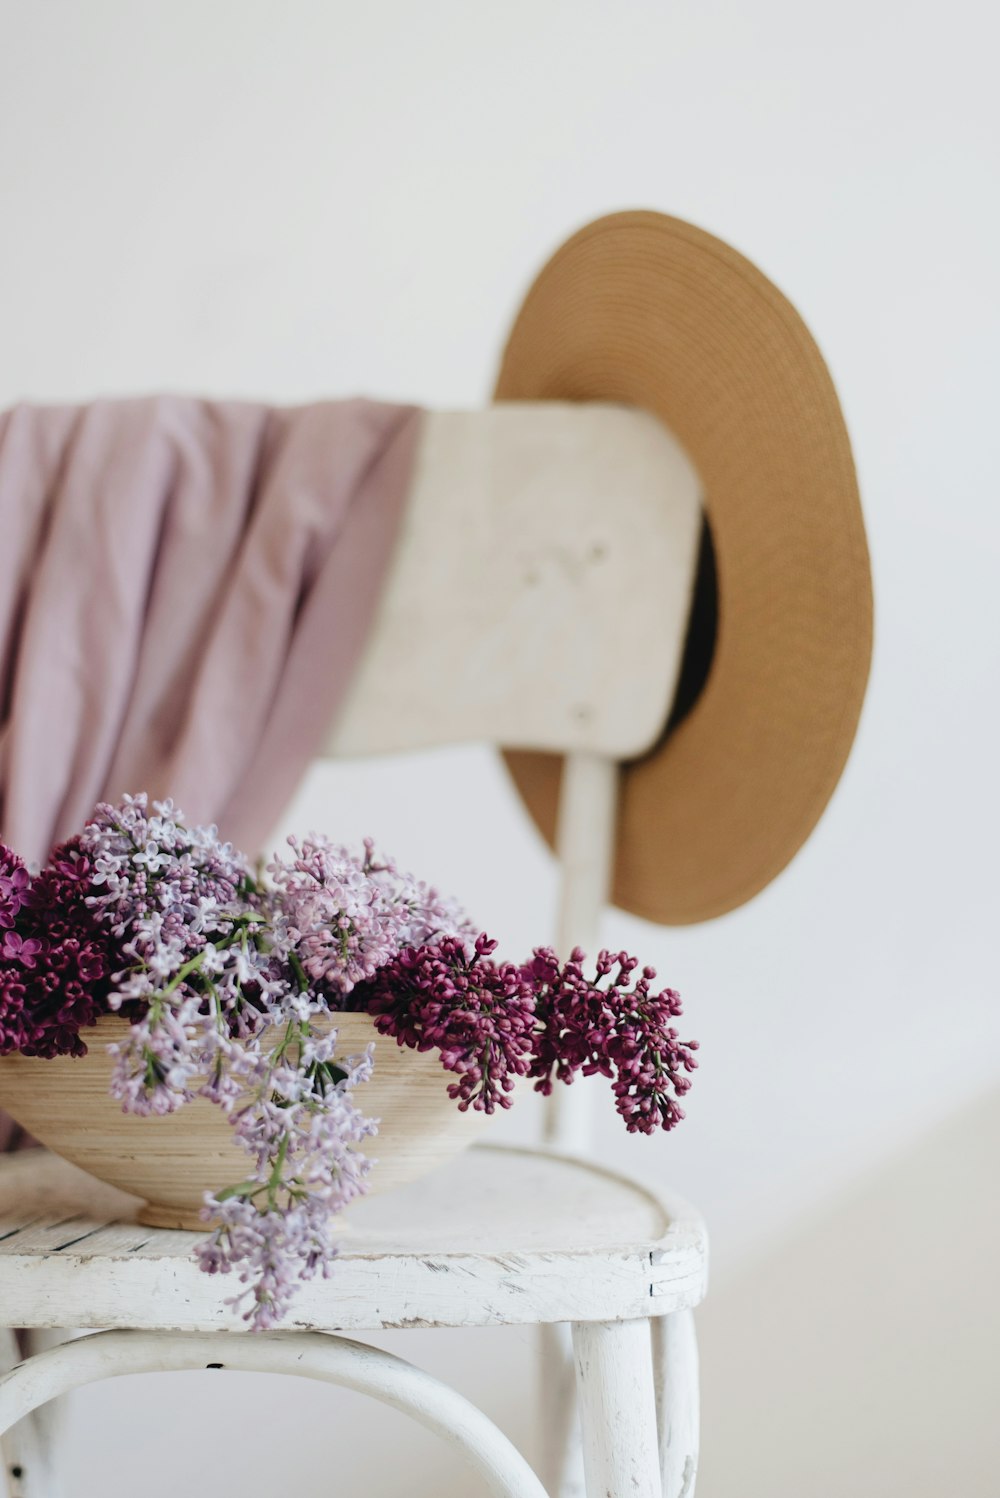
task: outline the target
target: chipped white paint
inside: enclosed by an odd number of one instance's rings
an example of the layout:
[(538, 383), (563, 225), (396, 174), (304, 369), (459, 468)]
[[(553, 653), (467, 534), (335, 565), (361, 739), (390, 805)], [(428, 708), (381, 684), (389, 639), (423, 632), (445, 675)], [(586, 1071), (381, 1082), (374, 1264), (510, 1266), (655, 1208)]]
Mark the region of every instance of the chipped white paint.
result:
[(672, 701), (690, 601), (701, 519), (698, 477), (679, 444), (653, 416), (621, 406), (544, 402), (502, 404), (483, 411), (427, 413), (399, 542), (362, 661), (328, 740), (326, 754), (342, 758), (471, 741), (567, 751), (576, 749), (620, 759), (640, 753), (656, 739)]
[(205, 1368), (302, 1376), (358, 1391), (405, 1412), (455, 1447), (478, 1471), (491, 1493), (501, 1498), (545, 1498), (544, 1490), (520, 1453), (486, 1416), (456, 1391), (411, 1364), (380, 1349), (317, 1333), (278, 1333), (266, 1335), (191, 1334), (108, 1331), (86, 1337), (42, 1353), (0, 1379), (0, 1433), (49, 1400), (85, 1385), (126, 1374)]
[[(57, 1475), (53, 1466), (56, 1405), (47, 1405), (7, 1430), (0, 1439), (7, 1498), (60, 1498), (61, 1490), (57, 1488)], [(15, 1335), (11, 1329), (1, 1328), (0, 1333), (0, 1377), (18, 1365), (21, 1356)], [(35, 1331), (32, 1352), (42, 1350), (42, 1339), (50, 1334)]]
[[(686, 1204), (635, 1184), (619, 1174), (547, 1152), (477, 1146), (423, 1180), (385, 1197), (361, 1202), (347, 1214), (343, 1251), (330, 1277), (305, 1284), (293, 1304), (289, 1327), (368, 1331), (386, 1327), (519, 1324), (657, 1316), (695, 1305), (704, 1293), (707, 1244), (702, 1221)], [(35, 1161), (15, 1157), (0, 1166), (0, 1300), (25, 1326), (212, 1330), (232, 1328), (226, 1283), (202, 1273), (190, 1257), (195, 1234), (145, 1228), (134, 1221), (138, 1204), (49, 1155)]]
[[(557, 829), (557, 850), (560, 866), (560, 894), (557, 937), (557, 950), (568, 954), (577, 944), (592, 955), (600, 947), (600, 921), (607, 899), (617, 802), (618, 765), (612, 758), (579, 749), (566, 756), (562, 778)], [(567, 1327), (544, 1324), (539, 1331), (542, 1474), (550, 1490), (564, 1498), (582, 1498), (584, 1479), (575, 1393), (575, 1365)], [(558, 1149), (587, 1153), (592, 1143), (592, 1095), (597, 1079), (578, 1078), (572, 1086), (559, 1088), (547, 1102), (544, 1124), (545, 1142)]]
[(584, 1498), (585, 1490), (582, 1443), (576, 1387), (576, 1366), (572, 1343), (572, 1327), (566, 1324), (544, 1324), (539, 1327), (540, 1378), (539, 1382), (540, 1474), (549, 1492), (560, 1498)]
[(587, 1498), (661, 1498), (653, 1374), (648, 1321), (637, 1320), (612, 1323), (580, 1323), (573, 1328)]
[(694, 1498), (699, 1449), (699, 1385), (698, 1356), (693, 1311), (679, 1311), (667, 1318), (655, 1318), (650, 1322), (651, 1330), (663, 1498)]
[[(318, 1333), (402, 1327), (572, 1322), (588, 1496), (651, 1495), (648, 1466), (658, 1461), (650, 1322), (670, 1314), (681, 1335), (667, 1335), (666, 1381), (659, 1386), (679, 1408), (661, 1416), (664, 1471), (672, 1472), (679, 1439), (694, 1449), (697, 1398), (679, 1384), (692, 1369), (693, 1334), (681, 1319), (705, 1292), (707, 1239), (699, 1216), (679, 1200), (581, 1160), (551, 1152), (480, 1146), (395, 1196), (364, 1201), (351, 1214), (343, 1252), (330, 1279), (303, 1287), (287, 1332), (263, 1339), (234, 1329), (224, 1282), (203, 1275), (190, 1259), (193, 1234), (145, 1228), (134, 1220), (138, 1203), (48, 1154), (0, 1161), (0, 1297), (27, 1326), (120, 1328), (40, 1354), (0, 1381), (0, 1431), (60, 1392), (91, 1380), (144, 1369), (221, 1365), (301, 1373), (354, 1387), (390, 1401), (456, 1441), (500, 1493), (538, 1498), (545, 1490), (488, 1420), (451, 1391), (396, 1359)], [(669, 1498), (693, 1498), (691, 1485), (665, 1490)]]

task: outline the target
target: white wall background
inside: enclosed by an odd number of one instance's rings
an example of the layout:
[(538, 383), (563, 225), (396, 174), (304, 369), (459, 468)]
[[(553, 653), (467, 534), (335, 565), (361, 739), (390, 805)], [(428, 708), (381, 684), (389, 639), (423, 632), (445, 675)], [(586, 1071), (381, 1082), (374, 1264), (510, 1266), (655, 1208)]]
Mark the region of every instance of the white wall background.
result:
[[(1000, 1487), (996, 1392), (1000, 1024), (993, 937), (997, 888), (997, 387), (995, 22), (982, 0), (848, 0), (822, 8), (784, 0), (504, 0), (504, 4), (231, 0), (0, 0), (0, 400), (81, 398), (161, 389), (291, 400), (360, 392), (450, 407), (484, 403), (507, 320), (541, 259), (581, 221), (621, 206), (651, 206), (693, 219), (753, 257), (799, 306), (828, 356), (854, 437), (876, 571), (878, 641), (871, 692), (855, 754), (825, 821), (793, 867), (749, 907), (705, 928), (670, 932), (613, 914), (608, 939), (637, 949), (683, 990), (704, 1057), (685, 1128), (666, 1139), (632, 1141), (605, 1109), (599, 1147), (605, 1158), (664, 1176), (703, 1207), (713, 1230), (716, 1280), (702, 1317), (707, 1410), (703, 1495), (995, 1495)], [(352, 1398), (297, 1384), (189, 1375), (118, 1382), (76, 1398), (69, 1456), (79, 1498), (202, 1494), (471, 1494), (468, 1478), (433, 1444)], [(417, 867), (458, 891), (512, 947), (549, 935), (553, 869), (487, 748), (473, 746), (396, 762), (317, 769), (285, 821), (354, 834), (371, 829)], [(384, 1340), (458, 1382), (526, 1442), (530, 1337), (513, 1333), (408, 1335)], [(509, 1125), (529, 1135), (536, 1120), (530, 1100)]]

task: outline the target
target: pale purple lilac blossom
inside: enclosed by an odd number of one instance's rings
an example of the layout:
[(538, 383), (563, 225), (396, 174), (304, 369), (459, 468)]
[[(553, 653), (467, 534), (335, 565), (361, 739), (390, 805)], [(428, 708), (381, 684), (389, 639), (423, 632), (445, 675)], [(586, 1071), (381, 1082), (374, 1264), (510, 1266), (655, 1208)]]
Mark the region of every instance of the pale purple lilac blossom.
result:
[(311, 985), (323, 994), (332, 1009), (355, 1008), (346, 998), (356, 986), (370, 979), (405, 947), (420, 945), (445, 936), (474, 936), (474, 929), (457, 902), (442, 897), (435, 889), (401, 871), (393, 860), (376, 855), (373, 839), (365, 839), (360, 855), (315, 833), (301, 841), (290, 836), (291, 857), (276, 857), (268, 869), (276, 891), (275, 909), (284, 927), (285, 939)]
[[(353, 1089), (372, 1075), (372, 1053), (335, 1062), (336, 1030), (320, 1037), (299, 1022), (290, 1024), (275, 1054), (264, 1060), (255, 1077), (244, 1076), (245, 1094), (233, 1112), (236, 1134), (253, 1159), (255, 1168), (247, 1180), (207, 1198), (203, 1216), (214, 1224), (213, 1234), (195, 1250), (201, 1267), (208, 1273), (236, 1272), (245, 1289), (228, 1300), (257, 1331), (278, 1326), (298, 1285), (317, 1274), (328, 1275), (337, 1251), (331, 1232), (333, 1215), (366, 1189), (369, 1160), (354, 1147), (378, 1131), (376, 1124), (361, 1113), (352, 1099)], [(288, 1058), (288, 1048), (296, 1051), (294, 1065)]]
[(371, 1056), (336, 1061), (336, 1033), (316, 1034), (312, 1022), (329, 1007), (307, 981), (292, 932), (279, 912), (274, 892), (261, 886), (245, 859), (218, 838), (214, 828), (189, 828), (169, 802), (149, 804), (139, 796), (116, 807), (100, 806), (80, 842), (94, 869), (91, 907), (118, 940), (121, 966), (108, 1007), (124, 1010), (132, 1022), (124, 1039), (110, 1048), (116, 1057), (111, 1090), (129, 1113), (169, 1114), (197, 1096), (221, 1106), (249, 1157), (247, 1179), (206, 1199), (205, 1218), (215, 1224), (212, 1235), (196, 1252), (207, 1272), (237, 1272), (246, 1288), (233, 1299), (255, 1330), (271, 1328), (283, 1318), (297, 1285), (333, 1260), (330, 1216), (364, 1190), (369, 1161), (351, 1147), (377, 1131), (349, 1095), (371, 1073)]
[(356, 852), (316, 834), (290, 842), (291, 854), (271, 862), (269, 884), (212, 828), (189, 827), (172, 804), (138, 796), (98, 809), (83, 833), (54, 852), (46, 869), (32, 878), (17, 857), (0, 844), (0, 1051), (19, 1049), (34, 1055), (85, 1054), (81, 1031), (102, 1013), (118, 1010), (131, 1024), (115, 1052), (112, 1093), (129, 1113), (165, 1115), (199, 1096), (223, 1108), (248, 1159), (246, 1179), (206, 1196), (204, 1216), (214, 1231), (195, 1251), (203, 1270), (236, 1274), (244, 1287), (230, 1301), (258, 1331), (280, 1323), (300, 1282), (328, 1271), (335, 1255), (331, 1216), (365, 1190), (369, 1161), (357, 1147), (378, 1131), (354, 1103), (354, 1089), (371, 1076), (373, 1055), (337, 1058), (336, 1010), (369, 1012), (379, 1032), (420, 1051), (435, 1049), (454, 1079), (447, 1089), (461, 1110), (507, 1108), (517, 1077), (530, 1077), (542, 1093), (582, 1072), (606, 1075), (629, 1131), (671, 1129), (680, 1121), (698, 1044), (681, 1041), (672, 1022), (682, 1010), (674, 989), (653, 990), (654, 971), (625, 953), (599, 952), (594, 977), (586, 976), (579, 948), (561, 965), (551, 948), (538, 948), (525, 965), (495, 960), (496, 942), (472, 926), (458, 905), (377, 855), (370, 839)]

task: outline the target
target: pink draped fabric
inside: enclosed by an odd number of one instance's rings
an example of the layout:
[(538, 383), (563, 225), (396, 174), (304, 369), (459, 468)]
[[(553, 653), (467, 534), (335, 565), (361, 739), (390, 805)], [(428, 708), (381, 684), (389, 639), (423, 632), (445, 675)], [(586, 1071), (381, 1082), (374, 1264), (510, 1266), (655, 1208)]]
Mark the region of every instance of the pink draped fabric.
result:
[(43, 861), (53, 843), (79, 829), (97, 801), (144, 789), (155, 797), (172, 796), (192, 820), (214, 823), (246, 852), (256, 853), (324, 739), (363, 647), (405, 501), (420, 421), (416, 408), (354, 400), (280, 409), (247, 402), (218, 402), (166, 396), (69, 407), (20, 406), (0, 416), (0, 837), (31, 864)]

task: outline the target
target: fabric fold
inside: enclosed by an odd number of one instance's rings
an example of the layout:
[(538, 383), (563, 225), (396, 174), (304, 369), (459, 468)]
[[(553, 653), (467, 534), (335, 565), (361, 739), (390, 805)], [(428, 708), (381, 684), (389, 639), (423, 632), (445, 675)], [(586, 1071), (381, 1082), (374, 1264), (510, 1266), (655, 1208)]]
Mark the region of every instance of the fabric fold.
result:
[[(358, 399), (279, 409), (260, 404), (158, 396), (73, 407), (19, 406), (0, 415), (0, 837), (32, 866), (44, 862), (52, 845), (79, 830), (97, 802), (140, 791), (175, 801), (192, 821), (213, 824), (244, 851), (255, 855), (325, 740), (364, 647), (405, 505), (420, 426), (419, 409)], [(0, 1117), (0, 1147), (16, 1144), (17, 1127)]]
[(79, 829), (96, 802), (139, 790), (176, 799), (191, 820), (217, 823), (225, 836), (254, 853), (322, 744), (364, 645), (406, 497), (421, 414), (413, 408), (354, 399), (287, 409), (163, 396), (71, 408), (17, 407), (0, 418), (0, 836), (31, 864), (43, 861), (53, 843)]

